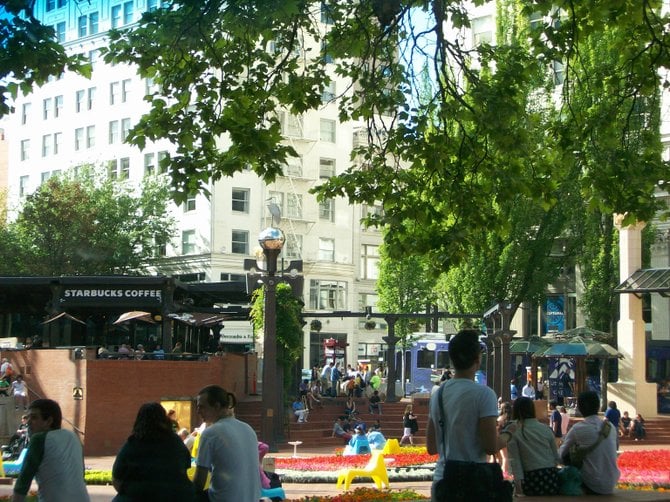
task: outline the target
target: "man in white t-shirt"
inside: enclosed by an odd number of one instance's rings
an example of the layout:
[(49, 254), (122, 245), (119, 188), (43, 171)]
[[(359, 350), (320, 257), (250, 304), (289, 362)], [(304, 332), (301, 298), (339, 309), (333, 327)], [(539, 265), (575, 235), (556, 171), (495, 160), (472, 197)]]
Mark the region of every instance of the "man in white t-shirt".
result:
[(38, 484), (38, 497), (40, 501), (49, 502), (71, 501), (76, 502), (86, 502), (90, 501), (84, 478), (84, 469), (83, 450), (81, 442), (74, 432), (61, 428), (62, 412), (57, 402), (49, 399), (37, 399), (31, 403), (27, 416), (30, 444), (18, 478), (14, 486), (13, 502), (23, 502), (30, 488), (31, 483), (34, 477)]
[(259, 502), (261, 491), (259, 468), (258, 441), (255, 431), (248, 424), (235, 418), (233, 412), (236, 402), (235, 396), (219, 386), (211, 385), (202, 389), (197, 395), (197, 409), (203, 420), (210, 425), (201, 433), (196, 460), (196, 471), (193, 481), (197, 492), (204, 491), (208, 473), (212, 472), (210, 486), (207, 492), (208, 500), (212, 502)]

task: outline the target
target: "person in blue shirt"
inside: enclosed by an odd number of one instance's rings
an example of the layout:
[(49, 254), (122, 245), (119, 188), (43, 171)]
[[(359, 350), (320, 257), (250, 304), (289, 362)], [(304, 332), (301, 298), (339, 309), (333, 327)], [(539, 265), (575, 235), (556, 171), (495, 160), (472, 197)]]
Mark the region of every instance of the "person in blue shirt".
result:
[(386, 439), (382, 433), (377, 425), (374, 425), (371, 430), (367, 433), (367, 437), (371, 448), (377, 450), (383, 450), (386, 443)]
[(371, 452), (369, 440), (368, 439), (364, 432), (364, 429), (360, 426), (356, 426), (355, 433), (350, 440), (348, 445), (352, 454), (368, 454)]
[(620, 428), (621, 418), (621, 413), (617, 408), (616, 401), (610, 401), (608, 404), (608, 408), (605, 413), (605, 417), (612, 425), (617, 433), (617, 450), (619, 446), (619, 436), (618, 432)]
[(516, 385), (515, 384), (514, 380), (511, 380), (510, 385), (510, 394), (511, 400), (515, 400), (518, 396), (518, 390)]

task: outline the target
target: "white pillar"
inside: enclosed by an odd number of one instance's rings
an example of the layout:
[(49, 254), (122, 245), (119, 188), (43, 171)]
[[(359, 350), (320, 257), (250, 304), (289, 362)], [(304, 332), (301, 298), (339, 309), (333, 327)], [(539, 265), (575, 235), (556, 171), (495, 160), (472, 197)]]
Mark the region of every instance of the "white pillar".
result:
[[(670, 298), (661, 295), (656, 293), (651, 295), (652, 321), (652, 340), (670, 340)], [(652, 268), (666, 268), (670, 267), (670, 224), (666, 223), (658, 223), (658, 230), (654, 244), (652, 245), (651, 264)]]
[[(607, 384), (608, 398), (616, 402), (621, 411), (628, 411), (631, 416), (638, 413), (645, 417), (657, 416), (657, 396), (655, 383), (646, 383), (646, 352), (645, 325), (642, 315), (642, 300), (633, 293), (619, 294), (620, 316), (617, 326), (618, 336), (618, 350), (625, 356), (619, 363), (619, 382)], [(614, 215), (615, 225), (619, 231), (620, 267), (620, 281), (622, 282), (642, 267), (641, 231), (646, 226), (642, 221), (625, 227), (621, 226), (623, 215)]]

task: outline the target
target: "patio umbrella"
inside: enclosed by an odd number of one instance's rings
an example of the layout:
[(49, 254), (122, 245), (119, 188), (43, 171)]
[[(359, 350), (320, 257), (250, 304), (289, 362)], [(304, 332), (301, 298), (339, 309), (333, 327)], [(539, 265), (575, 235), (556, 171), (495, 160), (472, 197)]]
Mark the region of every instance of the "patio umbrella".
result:
[(621, 358), (624, 356), (610, 345), (591, 339), (580, 336), (575, 336), (569, 339), (557, 341), (551, 345), (533, 354), (533, 358), (544, 357), (576, 357), (599, 358)]
[(115, 324), (120, 324), (132, 320), (138, 320), (154, 324), (155, 323), (150, 313), (143, 311), (129, 311), (121, 314), (117, 320), (112, 323)]
[(86, 323), (75, 317), (65, 312), (61, 312), (61, 313), (55, 315), (42, 322), (42, 324), (47, 324), (62, 318), (70, 319), (71, 320), (85, 325)]

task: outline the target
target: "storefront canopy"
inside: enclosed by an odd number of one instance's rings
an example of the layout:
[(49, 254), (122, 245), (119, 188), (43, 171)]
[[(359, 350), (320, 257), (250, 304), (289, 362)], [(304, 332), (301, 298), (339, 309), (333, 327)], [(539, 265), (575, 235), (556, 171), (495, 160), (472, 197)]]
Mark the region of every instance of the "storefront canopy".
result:
[(632, 293), (638, 296), (645, 293), (657, 293), (665, 297), (670, 297), (670, 268), (655, 268), (651, 269), (641, 269), (637, 271), (614, 289), (614, 292), (619, 294), (628, 293)]

